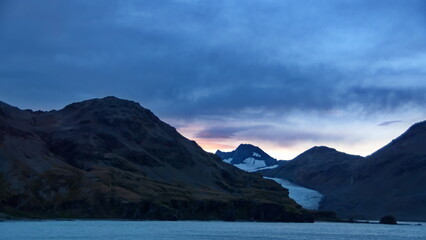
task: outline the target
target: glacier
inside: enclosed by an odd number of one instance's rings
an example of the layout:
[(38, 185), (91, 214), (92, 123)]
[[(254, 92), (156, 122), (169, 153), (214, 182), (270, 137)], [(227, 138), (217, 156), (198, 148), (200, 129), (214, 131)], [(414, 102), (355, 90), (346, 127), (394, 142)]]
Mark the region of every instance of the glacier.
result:
[(244, 160), (243, 163), (237, 164), (235, 166), (241, 169), (246, 171), (251, 172), (257, 171), (258, 168), (266, 167), (266, 165), (264, 161), (262, 160), (257, 160), (253, 158), (248, 158)]
[[(243, 163), (238, 164), (234, 164), (234, 166), (235, 166), (242, 170), (249, 172), (253, 172), (266, 169), (272, 169), (278, 167), (278, 165), (268, 166), (266, 164), (264, 160), (259, 160), (252, 158), (248, 158), (244, 160)], [(226, 159), (223, 159), (223, 161), (229, 164), (233, 164), (231, 163), (233, 159), (234, 158), (230, 158)]]
[(274, 178), (264, 177), (265, 179), (269, 179), (274, 181), (278, 183), (283, 187), (289, 190), (289, 197), (294, 200), (305, 209), (313, 210), (317, 210), (319, 208), (321, 200), (323, 196), (320, 192), (297, 185), (287, 180), (279, 178)]
[[(300, 186), (287, 180), (279, 178), (274, 178), (264, 177), (265, 179), (269, 179), (275, 181), (283, 187), (289, 190), (289, 197), (294, 200), (305, 209), (314, 210), (318, 209), (323, 196), (320, 192)], [(254, 157), (259, 157), (260, 154), (253, 152), (253, 157), (247, 158), (242, 162), (234, 165), (240, 169), (249, 172), (255, 172), (261, 170), (269, 169), (273, 169), (278, 167), (278, 165), (267, 166), (264, 160), (256, 159)], [(232, 164), (233, 158), (222, 159), (225, 163)]]

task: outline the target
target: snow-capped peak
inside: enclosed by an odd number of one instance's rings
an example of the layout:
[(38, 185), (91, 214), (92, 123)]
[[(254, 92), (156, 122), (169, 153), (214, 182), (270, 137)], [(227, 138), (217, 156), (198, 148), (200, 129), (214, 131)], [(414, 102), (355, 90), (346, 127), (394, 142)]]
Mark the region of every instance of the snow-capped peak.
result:
[(240, 144), (234, 151), (230, 152), (223, 152), (218, 150), (216, 153), (224, 162), (232, 164), (237, 167), (243, 170), (250, 172), (259, 171), (259, 170), (268, 169), (274, 168), (278, 166), (277, 160), (271, 157), (260, 148), (249, 144)]

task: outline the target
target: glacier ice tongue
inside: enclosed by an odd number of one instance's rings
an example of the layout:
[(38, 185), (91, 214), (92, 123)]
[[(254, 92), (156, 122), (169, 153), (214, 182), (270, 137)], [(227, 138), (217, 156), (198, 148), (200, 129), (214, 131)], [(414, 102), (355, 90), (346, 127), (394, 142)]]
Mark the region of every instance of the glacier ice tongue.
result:
[(311, 210), (316, 210), (319, 208), (320, 202), (323, 196), (320, 192), (297, 185), (287, 180), (279, 178), (273, 178), (265, 177), (263, 178), (273, 180), (278, 183), (285, 188), (289, 190), (289, 197), (296, 201), (299, 205), (300, 204), (303, 208)]

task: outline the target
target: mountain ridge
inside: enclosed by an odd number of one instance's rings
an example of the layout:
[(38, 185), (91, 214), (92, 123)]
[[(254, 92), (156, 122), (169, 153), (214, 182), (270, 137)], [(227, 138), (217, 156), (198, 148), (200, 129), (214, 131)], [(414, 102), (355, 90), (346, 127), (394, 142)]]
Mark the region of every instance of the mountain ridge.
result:
[(377, 219), (382, 216), (391, 214), (400, 219), (416, 221), (426, 221), (426, 187), (420, 183), (426, 181), (426, 129), (426, 120), (415, 124), (398, 137), (370, 155), (365, 157), (343, 153), (330, 148), (316, 147), (310, 149), (275, 169), (260, 171), (266, 176), (286, 179), (305, 187), (314, 189), (325, 195), (321, 203), (320, 210), (335, 211), (340, 217), (366, 219)]
[(188, 219), (211, 220), (304, 221), (312, 221), (311, 215), (304, 210), (292, 200), (288, 198), (288, 192), (272, 181), (262, 179), (259, 175), (246, 173), (223, 162), (215, 155), (206, 152), (193, 141), (186, 139), (174, 128), (163, 122), (150, 111), (144, 108), (137, 103), (112, 97), (108, 97), (70, 104), (60, 110), (40, 111), (21, 110), (4, 103), (0, 105), (0, 183), (3, 187), (0, 192), (0, 211), (19, 216), (49, 218), (55, 217), (86, 218), (158, 219), (167, 220)]

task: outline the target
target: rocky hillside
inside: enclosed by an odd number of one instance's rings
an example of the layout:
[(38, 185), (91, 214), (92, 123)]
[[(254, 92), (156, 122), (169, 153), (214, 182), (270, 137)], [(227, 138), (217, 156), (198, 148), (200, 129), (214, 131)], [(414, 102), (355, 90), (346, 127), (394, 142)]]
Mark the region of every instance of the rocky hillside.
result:
[(217, 150), (215, 154), (221, 158), (224, 162), (232, 164), (237, 167), (241, 169), (249, 172), (253, 172), (258, 171), (263, 169), (267, 169), (276, 168), (278, 165), (278, 161), (270, 156), (258, 147), (250, 144), (240, 144), (236, 149), (230, 152), (224, 152)]
[(302, 186), (317, 190), (325, 195), (319, 209), (336, 211), (340, 217), (377, 219), (385, 215), (392, 215), (400, 219), (426, 221), (426, 184), (426, 158), (426, 121), (414, 125), (399, 137), (381, 149), (369, 156), (364, 158), (339, 152), (333, 149), (322, 147), (315, 147), (305, 152), (294, 159), (276, 169), (261, 171), (265, 176), (283, 178), (294, 182)]
[(292, 160), (287, 162), (278, 168), (270, 170), (266, 170), (263, 172), (265, 175), (283, 178), (303, 186), (317, 190), (323, 193), (332, 193), (337, 188), (343, 187), (345, 185), (350, 184), (354, 164), (363, 158), (361, 156), (351, 155), (323, 146), (316, 146), (304, 152)]
[[(353, 181), (347, 189), (342, 189), (341, 193), (335, 198), (324, 203), (324, 208), (341, 208), (343, 214), (351, 214), (357, 216), (369, 216), (377, 218), (381, 217), (387, 214), (394, 215), (397, 219), (416, 220), (426, 221), (426, 175), (426, 122), (416, 123), (403, 134), (384, 147), (363, 160), (358, 162), (353, 174)], [(344, 202), (351, 207), (340, 206)]]
[(185, 138), (172, 127), (158, 119), (152, 112), (142, 107), (137, 103), (112, 97), (102, 98), (67, 105), (63, 110), (49, 112), (22, 110), (0, 102), (0, 212), (17, 216), (51, 218), (57, 217), (78, 218), (168, 219), (204, 219), (278, 221), (309, 221), (313, 219), (292, 200), (288, 198), (288, 192), (272, 181), (263, 179), (260, 175), (247, 173), (221, 161), (219, 157), (205, 152), (196, 143)]

